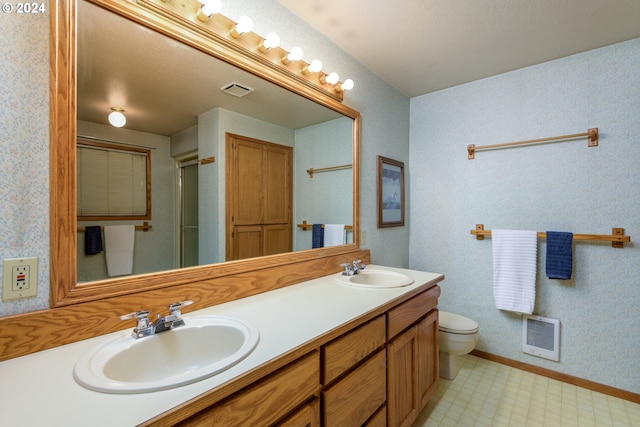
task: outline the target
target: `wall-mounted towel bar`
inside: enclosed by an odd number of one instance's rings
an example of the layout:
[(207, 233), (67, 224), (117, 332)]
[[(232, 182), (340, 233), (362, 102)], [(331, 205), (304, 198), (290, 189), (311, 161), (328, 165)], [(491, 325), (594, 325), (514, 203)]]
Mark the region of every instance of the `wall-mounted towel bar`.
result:
[[(624, 235), (624, 228), (612, 228), (612, 235), (584, 234), (573, 234), (573, 240), (611, 241), (612, 243), (612, 247), (617, 248), (623, 248), (625, 242), (627, 243), (631, 241), (630, 236)], [(485, 230), (483, 224), (476, 224), (476, 229), (470, 230), (470, 234), (475, 235), (477, 240), (483, 240), (485, 236), (491, 236), (491, 230)], [(537, 234), (538, 238), (546, 238), (546, 232), (538, 232)]]
[[(303, 220), (302, 224), (300, 224), (296, 225), (300, 228), (301, 228), (306, 231), (306, 230), (310, 230), (313, 228), (313, 224), (309, 224), (306, 220)], [(354, 228), (350, 225), (345, 225), (345, 230), (351, 230)], [(324, 228), (324, 225), (321, 227)]]
[(588, 137), (588, 147), (598, 146), (598, 128), (591, 128), (585, 133), (575, 134), (544, 138), (522, 141), (479, 146), (475, 146), (474, 144), (469, 144), (467, 147), (469, 160), (474, 159), (476, 151), (494, 149), (531, 144), (535, 144), (580, 138), (584, 137)]
[(352, 167), (352, 164), (345, 164), (347, 165), (342, 165), (338, 166), (321, 168), (313, 168), (307, 169), (307, 173), (309, 174), (310, 178), (313, 178), (314, 173), (318, 173), (332, 171), (338, 170), (347, 169)]
[[(147, 221), (143, 222), (143, 225), (137, 225), (135, 226), (135, 230), (141, 230), (144, 232), (146, 232), (152, 229), (152, 225), (149, 225)], [(85, 227), (78, 227), (77, 230), (79, 232), (83, 232), (85, 231)], [(104, 230), (104, 228), (105, 227), (101, 226), (101, 230)]]

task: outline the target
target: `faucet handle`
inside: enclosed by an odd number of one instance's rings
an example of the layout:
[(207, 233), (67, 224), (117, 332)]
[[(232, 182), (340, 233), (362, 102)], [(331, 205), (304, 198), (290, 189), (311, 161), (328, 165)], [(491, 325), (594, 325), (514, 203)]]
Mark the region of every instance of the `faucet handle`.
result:
[(151, 312), (148, 310), (143, 310), (134, 312), (118, 317), (122, 320), (137, 319), (137, 324), (136, 329), (140, 330), (149, 327), (150, 323), (149, 322), (148, 316)]
[(184, 301), (171, 303), (169, 306), (170, 314), (178, 313), (179, 314), (181, 308), (185, 306), (187, 306), (193, 304), (193, 300), (186, 300)]
[(343, 271), (342, 275), (351, 275), (351, 264), (347, 262), (348, 263), (341, 263), (340, 266), (344, 268), (344, 273)]

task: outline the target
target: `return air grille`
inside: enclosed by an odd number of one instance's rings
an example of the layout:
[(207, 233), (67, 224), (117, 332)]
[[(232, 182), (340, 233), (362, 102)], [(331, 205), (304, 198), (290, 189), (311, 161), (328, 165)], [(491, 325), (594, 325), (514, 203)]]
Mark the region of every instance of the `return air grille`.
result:
[(222, 91), (231, 95), (238, 97), (242, 97), (254, 91), (254, 89), (239, 84), (234, 82), (227, 85), (221, 88)]
[(522, 351), (532, 355), (552, 360), (559, 361), (559, 348), (560, 320), (534, 315), (523, 315), (522, 342)]

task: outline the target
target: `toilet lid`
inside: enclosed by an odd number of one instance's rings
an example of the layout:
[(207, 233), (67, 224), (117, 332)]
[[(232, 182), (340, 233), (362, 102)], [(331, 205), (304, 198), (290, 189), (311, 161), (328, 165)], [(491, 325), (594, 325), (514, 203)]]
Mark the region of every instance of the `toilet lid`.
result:
[(474, 321), (458, 314), (441, 311), (439, 313), (439, 329), (445, 332), (461, 334), (472, 334), (478, 332), (478, 324)]

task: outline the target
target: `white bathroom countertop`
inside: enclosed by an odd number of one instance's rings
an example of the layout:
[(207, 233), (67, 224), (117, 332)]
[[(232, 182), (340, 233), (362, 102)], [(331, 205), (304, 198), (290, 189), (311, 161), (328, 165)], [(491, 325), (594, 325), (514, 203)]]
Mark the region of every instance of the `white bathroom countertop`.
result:
[(127, 329), (9, 360), (0, 363), (0, 417), (3, 425), (15, 427), (56, 425), (77, 426), (134, 426), (192, 399), (280, 356), (326, 333), (390, 302), (425, 284), (435, 285), (445, 278), (440, 274), (371, 265), (368, 269), (385, 269), (402, 272), (414, 278), (414, 284), (398, 288), (366, 289), (339, 284), (334, 278), (334, 274), (261, 294), (187, 313), (183, 317), (198, 315), (221, 315), (234, 317), (254, 323), (260, 331), (260, 340), (254, 351), (238, 364), (223, 372), (195, 383), (163, 391), (135, 394), (110, 394), (91, 391), (79, 385), (73, 378), (74, 365), (83, 354), (106, 342), (131, 333), (133, 323)]

